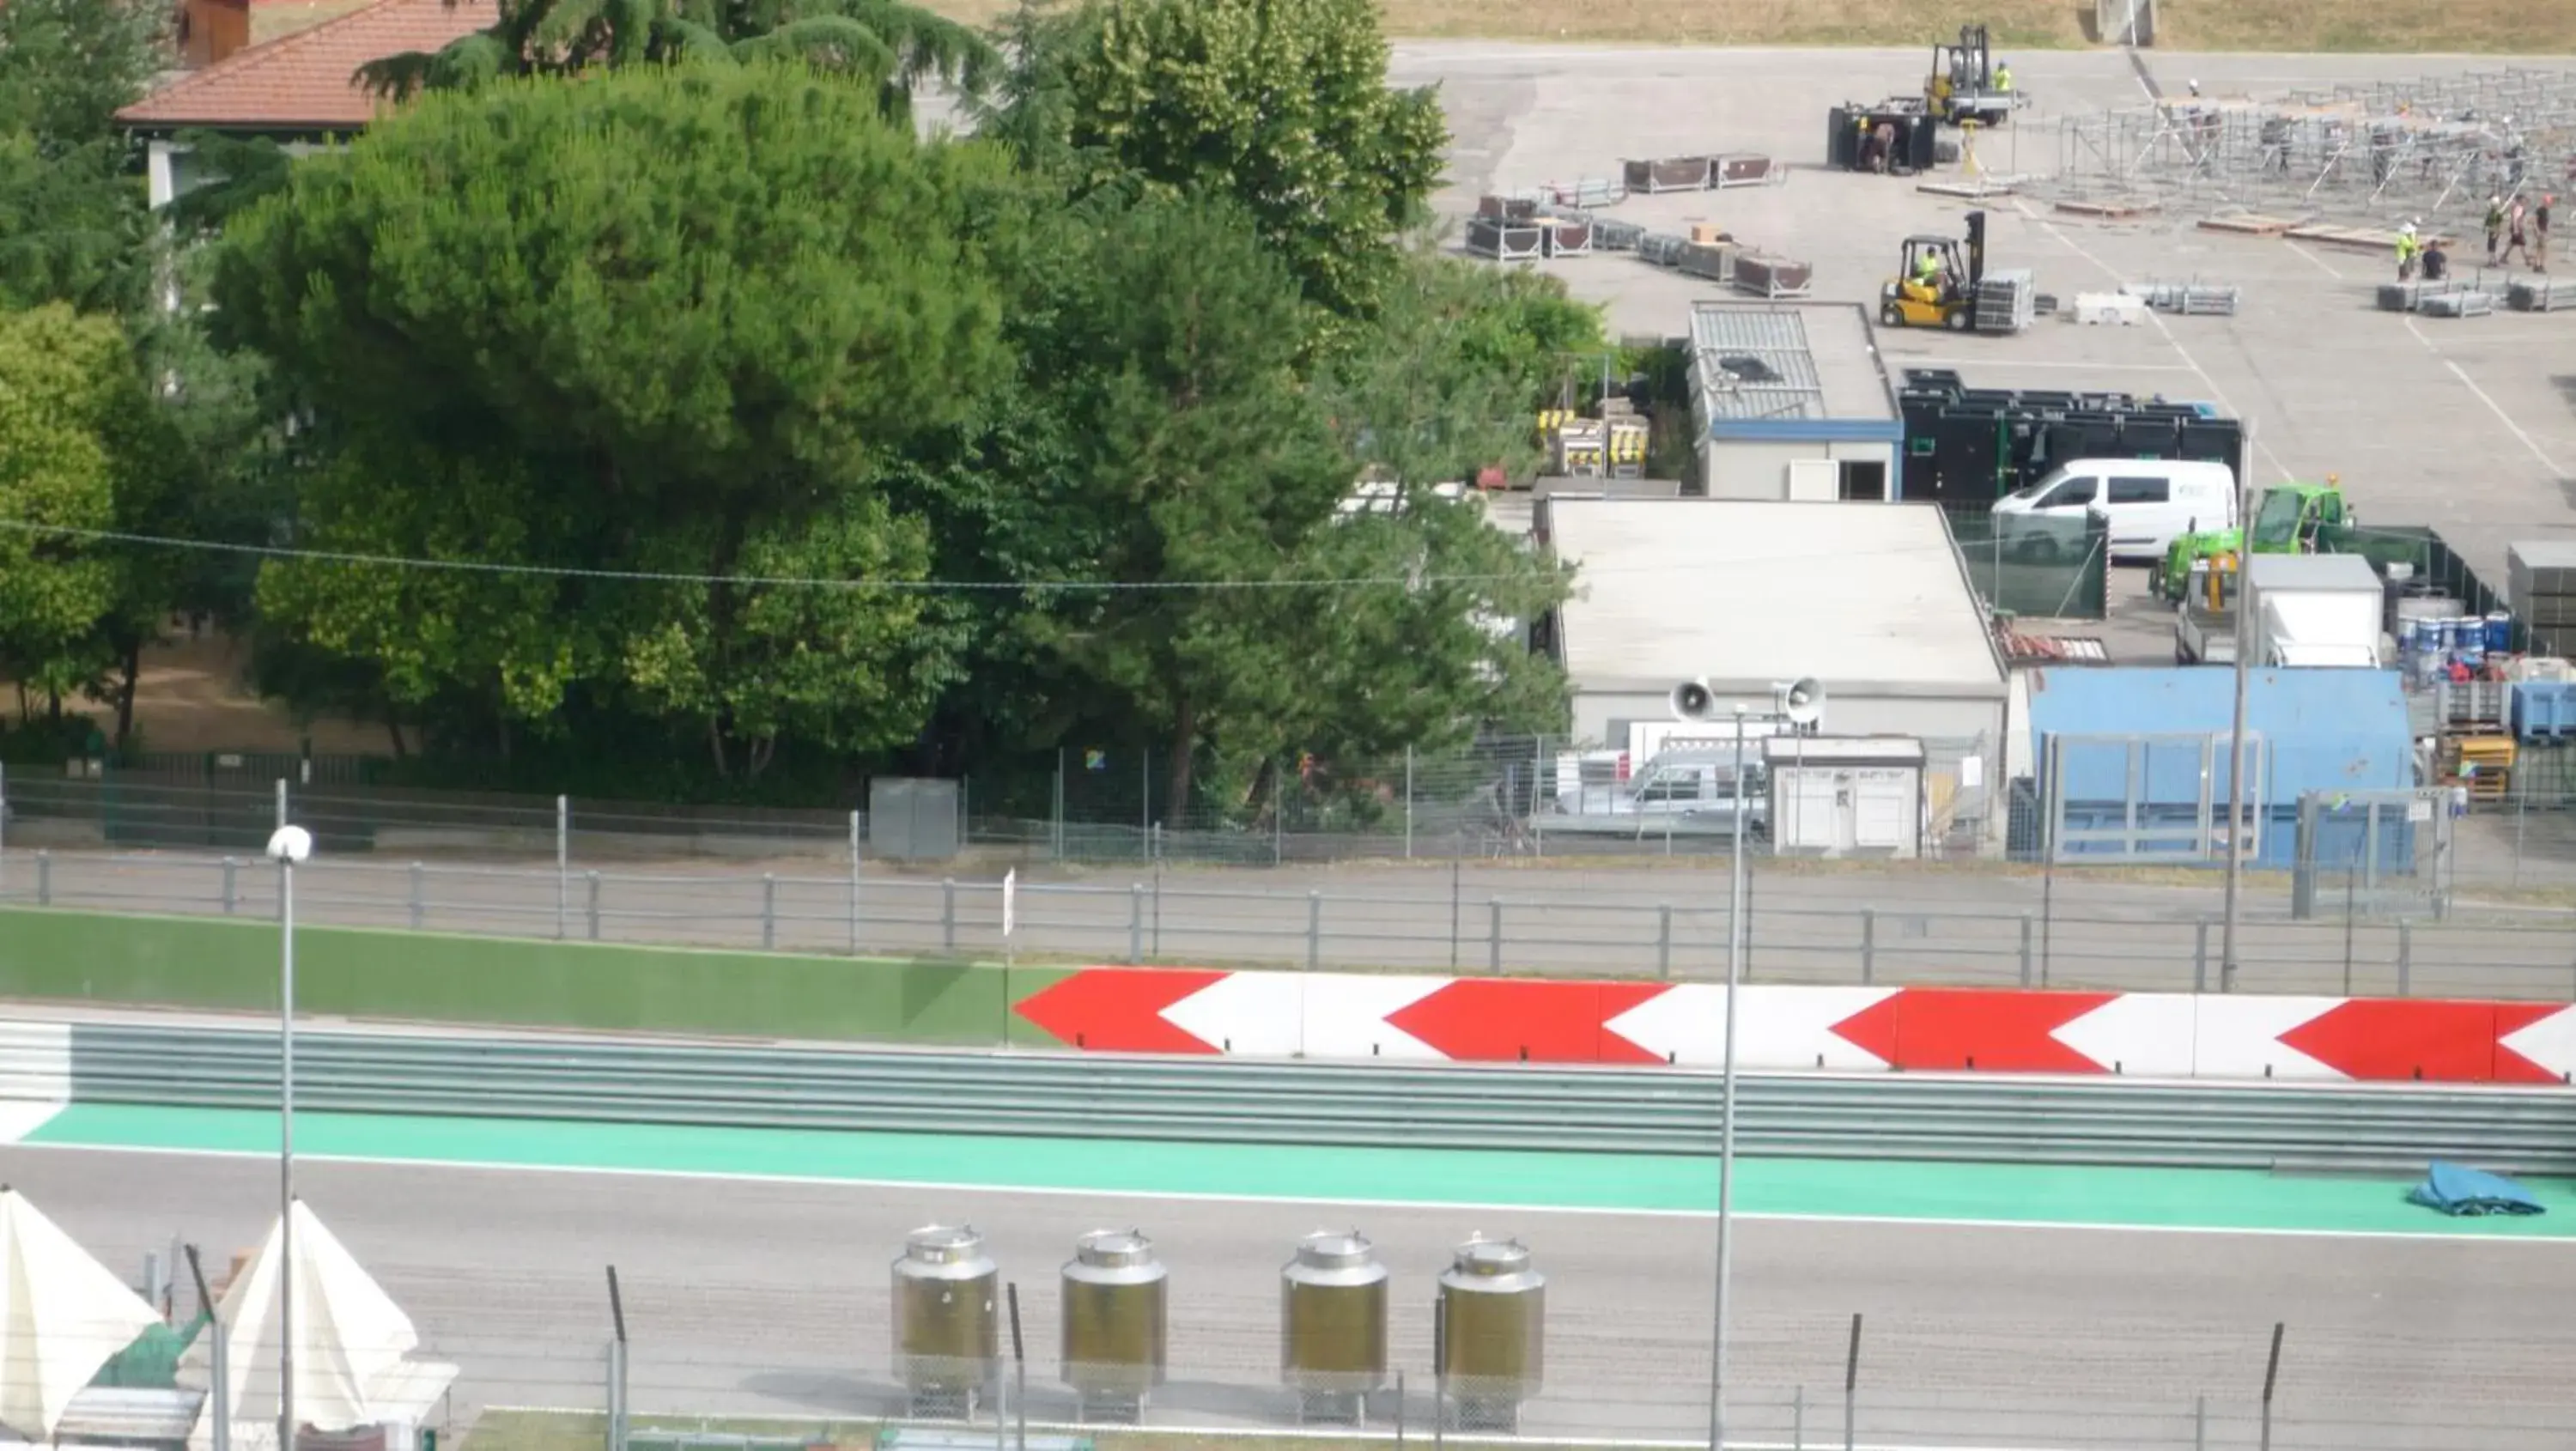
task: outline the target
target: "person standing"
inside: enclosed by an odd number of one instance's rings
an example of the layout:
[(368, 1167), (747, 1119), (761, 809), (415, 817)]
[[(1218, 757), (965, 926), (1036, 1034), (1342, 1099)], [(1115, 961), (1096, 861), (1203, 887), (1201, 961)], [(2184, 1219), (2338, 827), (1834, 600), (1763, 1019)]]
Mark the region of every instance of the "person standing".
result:
[(2527, 239), (2527, 216), (2523, 203), (2517, 198), (2510, 206), (2506, 221), (2506, 243), (2498, 259), (2500, 264), (2508, 263), (2516, 251), (2522, 252), (2526, 262), (2532, 261)]
[(2399, 282), (2405, 282), (2413, 279), (2420, 250), (2416, 224), (2409, 222), (2403, 226), (2399, 233), (2396, 244), (2396, 252)]
[(2548, 270), (2549, 242), (2554, 194), (2544, 194), (2533, 214), (2533, 239), (2530, 254), (2535, 270), (2544, 273)]
[(2502, 198), (2498, 196), (2491, 196), (2482, 222), (2485, 235), (2487, 265), (2495, 266), (2505, 218)]

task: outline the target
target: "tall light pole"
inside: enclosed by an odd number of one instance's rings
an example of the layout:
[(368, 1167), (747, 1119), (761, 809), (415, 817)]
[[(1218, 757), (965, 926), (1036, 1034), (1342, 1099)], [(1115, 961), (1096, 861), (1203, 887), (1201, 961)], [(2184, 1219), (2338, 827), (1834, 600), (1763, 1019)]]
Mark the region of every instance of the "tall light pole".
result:
[(299, 826), (283, 825), (272, 834), (266, 851), (280, 867), (281, 972), (280, 1059), (280, 1214), (278, 1282), (280, 1339), (278, 1451), (295, 1451), (297, 1422), (295, 1395), (295, 1304), (293, 1214), (295, 1203), (293, 1163), (294, 1059), (294, 937), (293, 888), (295, 867), (309, 859), (313, 845), (311, 834)]
[(1739, 1018), (1737, 1010), (1745, 932), (1746, 881), (1745, 706), (1740, 702), (1734, 705), (1734, 754), (1731, 820), (1732, 841), (1727, 976), (1724, 997), (1724, 1030), (1721, 1077), (1721, 1130), (1716, 1247), (1717, 1261), (1711, 1377), (1710, 1438), (1711, 1451), (1721, 1451), (1725, 1443), (1724, 1403), (1730, 1320), (1732, 1187), (1736, 1112), (1736, 1076)]
[[(2250, 589), (2251, 561), (2254, 542), (2253, 494), (2245, 467), (2240, 467), (2236, 504), (2239, 546), (2236, 552), (2236, 604), (2231, 725), (2229, 734), (2227, 854), (2224, 879), (2221, 992), (2234, 992), (2240, 969), (2238, 936), (2247, 796), (2245, 744), (2252, 650), (2259, 635), (2253, 615), (2255, 604)], [(2253, 419), (2244, 421), (2245, 447), (2252, 447)]]

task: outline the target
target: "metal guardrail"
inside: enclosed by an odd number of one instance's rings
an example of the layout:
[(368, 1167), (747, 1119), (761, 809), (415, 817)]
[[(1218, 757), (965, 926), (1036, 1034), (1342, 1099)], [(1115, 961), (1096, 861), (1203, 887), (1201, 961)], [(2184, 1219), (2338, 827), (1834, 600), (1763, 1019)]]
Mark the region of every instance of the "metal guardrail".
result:
[[(751, 1127), (1460, 1149), (1703, 1155), (1716, 1150), (1719, 1079), (1698, 1071), (1436, 1067), (1092, 1057), (1055, 1054), (942, 1054), (309, 1032), (297, 1035), (297, 1103), (314, 1111)], [(1760, 1075), (1740, 1078), (1738, 1143), (1745, 1154), (2222, 1168), (2413, 1169), (2438, 1156), (2519, 1173), (2576, 1173), (2576, 1093), (2552, 1089), (2228, 1086), (1919, 1075)], [(277, 1039), (259, 1030), (81, 1023), (71, 1029), (71, 1091), (74, 1102), (265, 1109), (277, 1101)], [(0, 1059), (0, 1097), (24, 1091)]]

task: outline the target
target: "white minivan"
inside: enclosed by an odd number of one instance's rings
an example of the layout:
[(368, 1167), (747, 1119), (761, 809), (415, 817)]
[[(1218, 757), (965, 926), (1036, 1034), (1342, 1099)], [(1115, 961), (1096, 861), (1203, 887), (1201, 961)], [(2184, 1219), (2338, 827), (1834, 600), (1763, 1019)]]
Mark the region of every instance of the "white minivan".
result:
[(2189, 531), (2226, 529), (2235, 526), (2236, 483), (2230, 468), (2215, 462), (2147, 459), (2078, 459), (2062, 465), (2040, 481), (1998, 500), (1992, 508), (1999, 536), (2022, 553), (2043, 558), (2080, 551), (2087, 511), (2098, 510), (2106, 516), (2109, 553), (2113, 561), (2160, 560), (2174, 538)]

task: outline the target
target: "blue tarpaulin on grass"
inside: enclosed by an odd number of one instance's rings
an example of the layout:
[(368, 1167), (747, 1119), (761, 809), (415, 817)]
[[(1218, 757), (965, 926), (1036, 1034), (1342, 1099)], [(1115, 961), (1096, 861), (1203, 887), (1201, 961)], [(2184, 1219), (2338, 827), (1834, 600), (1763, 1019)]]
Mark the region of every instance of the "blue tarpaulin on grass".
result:
[(2546, 1209), (2531, 1193), (2506, 1177), (2437, 1160), (2430, 1165), (2427, 1179), (2409, 1193), (2409, 1201), (2453, 1216), (2512, 1215), (2538, 1215)]

